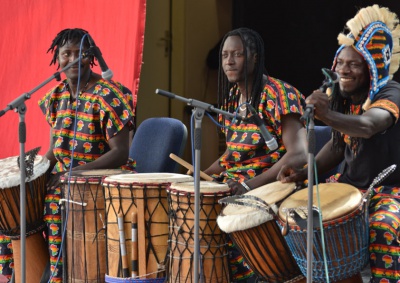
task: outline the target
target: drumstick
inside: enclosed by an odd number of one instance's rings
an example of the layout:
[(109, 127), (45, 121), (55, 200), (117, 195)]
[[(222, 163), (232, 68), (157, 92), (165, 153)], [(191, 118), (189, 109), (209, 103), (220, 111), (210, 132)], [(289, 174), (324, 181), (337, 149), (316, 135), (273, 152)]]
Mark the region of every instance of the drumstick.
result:
[[(169, 155), (171, 159), (172, 159), (192, 172), (194, 172), (194, 167), (190, 164), (184, 160), (172, 153)], [(205, 173), (201, 171), (200, 172), (200, 177), (207, 181), (213, 181), (213, 178)]]
[(138, 244), (137, 237), (137, 214), (136, 212), (132, 212), (132, 243), (131, 241), (132, 247), (131, 263), (132, 267), (132, 278), (136, 278), (138, 275), (138, 256), (137, 251), (138, 253), (137, 244)]
[(121, 211), (118, 215), (118, 224), (120, 243), (121, 252), (122, 264), (123, 277), (128, 279), (129, 275), (129, 271), (127, 259), (125, 242), (124, 227), (124, 223), (123, 214)]

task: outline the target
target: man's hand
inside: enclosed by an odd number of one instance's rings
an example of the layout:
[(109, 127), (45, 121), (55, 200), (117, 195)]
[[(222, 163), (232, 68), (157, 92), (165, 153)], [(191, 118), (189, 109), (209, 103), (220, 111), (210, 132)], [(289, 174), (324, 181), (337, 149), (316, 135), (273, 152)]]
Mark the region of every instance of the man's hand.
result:
[(231, 179), (230, 178), (227, 182), (228, 186), (231, 188), (234, 195), (241, 195), (247, 192), (247, 191), (244, 186), (240, 183)]
[(301, 168), (296, 168), (290, 167), (286, 165), (283, 165), (280, 170), (277, 177), (277, 180), (282, 182), (283, 183), (292, 183), (290, 182), (296, 183), (297, 186), (301, 185), (307, 178), (307, 167)]
[(67, 172), (58, 172), (55, 174), (50, 174), (49, 179), (46, 185), (48, 190), (49, 189), (50, 189), (61, 186), (60, 185), (60, 177), (66, 173)]

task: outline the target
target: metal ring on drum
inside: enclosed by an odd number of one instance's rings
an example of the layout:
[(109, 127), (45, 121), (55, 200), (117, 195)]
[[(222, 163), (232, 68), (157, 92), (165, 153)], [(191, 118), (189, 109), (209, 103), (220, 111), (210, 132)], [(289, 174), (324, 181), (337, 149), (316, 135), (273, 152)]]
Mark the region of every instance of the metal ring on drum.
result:
[(233, 201), (224, 208), (217, 220), (219, 227), (228, 234), (241, 252), (247, 263), (261, 280), (274, 283), (283, 282), (305, 282), (304, 277), (301, 272), (287, 245), (275, 220), (278, 208), (277, 204), (283, 200), (295, 190), (295, 183), (290, 183), (284, 184), (280, 182), (273, 182), (250, 191), (240, 196), (234, 196)]
[[(325, 183), (318, 185), (321, 209), (325, 248), (325, 255), (322, 243), (321, 228), (314, 226), (320, 222), (314, 218), (313, 241), (313, 255), (312, 278), (313, 282), (326, 282), (325, 265), (324, 259), (326, 258), (329, 278), (333, 282), (348, 282), (348, 278), (356, 278), (352, 282), (361, 280), (359, 274), (368, 262), (368, 217), (366, 211), (366, 204), (363, 200), (361, 191), (351, 185), (340, 183)], [(307, 273), (307, 226), (298, 225), (302, 222), (307, 222), (307, 214), (308, 190), (304, 189), (296, 192), (283, 201), (279, 208), (278, 219), (279, 224), (283, 229), (287, 229), (288, 233), (285, 238), (303, 274)], [(318, 207), (318, 202), (315, 185), (313, 191), (314, 206)]]

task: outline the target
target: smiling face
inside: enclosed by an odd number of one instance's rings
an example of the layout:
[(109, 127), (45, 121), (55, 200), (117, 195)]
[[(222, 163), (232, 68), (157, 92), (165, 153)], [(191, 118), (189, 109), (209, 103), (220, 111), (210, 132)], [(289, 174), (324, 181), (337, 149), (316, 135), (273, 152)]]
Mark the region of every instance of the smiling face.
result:
[[(246, 71), (245, 68), (245, 63), (246, 59), (243, 44), (241, 38), (238, 36), (230, 36), (226, 38), (223, 46), (221, 55), (222, 65), (224, 72), (227, 77), (228, 81), (232, 83), (238, 83), (241, 88), (242, 88), (244, 84)], [(254, 71), (256, 55), (251, 53), (250, 50), (247, 50), (247, 77), (248, 81), (252, 81), (252, 76)]]
[[(80, 42), (67, 41), (64, 45), (59, 48), (58, 53), (57, 59), (59, 64), (61, 68), (63, 68), (72, 62), (79, 57), (80, 51)], [(64, 72), (68, 79), (74, 81), (78, 80), (79, 74), (79, 62), (78, 62)], [(80, 66), (80, 77), (86, 77), (89, 72), (90, 72), (90, 68), (91, 56), (82, 59)], [(83, 48), (82, 52), (83, 52), (88, 48)]]
[(370, 76), (368, 66), (366, 62), (362, 56), (353, 48), (354, 47), (349, 46), (346, 47), (338, 54), (335, 67), (335, 71), (340, 75), (340, 79), (339, 83), (341, 95), (345, 98), (351, 98), (355, 103), (360, 102), (367, 97), (370, 85)]

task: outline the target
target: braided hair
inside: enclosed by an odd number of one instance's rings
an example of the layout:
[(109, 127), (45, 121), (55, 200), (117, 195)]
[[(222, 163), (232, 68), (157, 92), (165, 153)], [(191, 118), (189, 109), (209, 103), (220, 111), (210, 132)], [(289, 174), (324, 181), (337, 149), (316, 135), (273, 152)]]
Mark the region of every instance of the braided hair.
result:
[[(53, 57), (50, 63), (50, 65), (56, 64), (57, 62), (57, 58), (59, 54), (59, 48), (63, 46), (68, 42), (74, 43), (75, 44), (80, 43), (81, 40), (84, 35), (89, 33), (87, 31), (79, 28), (76, 28), (72, 29), (65, 29), (59, 32), (55, 38), (54, 38), (50, 47), (47, 51), (47, 53), (51, 51), (53, 53)], [(83, 45), (84, 47), (89, 48), (90, 44), (87, 36), (84, 40)], [(91, 56), (91, 59), (90, 64), (92, 68), (95, 65), (94, 60), (94, 56)], [(60, 67), (58, 63), (57, 69)]]
[[(242, 41), (244, 49), (244, 56), (246, 59), (244, 65), (245, 83), (246, 93), (248, 88), (248, 84), (252, 83), (252, 90), (250, 96), (251, 105), (256, 108), (260, 101), (260, 94), (263, 88), (263, 75), (267, 74), (264, 64), (265, 56), (264, 43), (260, 35), (256, 31), (246, 28), (238, 28), (227, 33), (222, 40), (220, 47), (218, 82), (218, 106), (220, 107), (226, 108), (229, 98), (229, 90), (236, 85), (233, 83), (229, 82), (222, 67), (222, 49), (227, 38), (231, 36), (239, 36)], [(257, 60), (255, 64), (253, 78), (253, 82), (248, 82), (247, 77), (247, 68), (248, 64), (247, 60), (248, 56), (248, 50), (252, 55), (257, 54)], [(228, 111), (232, 112), (236, 109), (225, 109)], [(239, 97), (235, 97), (238, 103)]]
[[(334, 87), (331, 95), (330, 96), (330, 109), (336, 112), (344, 114), (351, 114), (351, 99), (345, 98), (340, 94), (340, 87)], [(332, 147), (337, 151), (341, 150), (344, 145), (344, 141), (340, 132), (332, 128), (332, 132), (333, 142)], [(361, 142), (361, 138), (354, 137), (350, 137), (350, 148), (353, 149), (353, 153), (356, 154), (358, 149), (358, 146)], [(360, 107), (358, 115), (362, 115), (363, 111)], [(367, 99), (367, 93), (366, 96)]]

